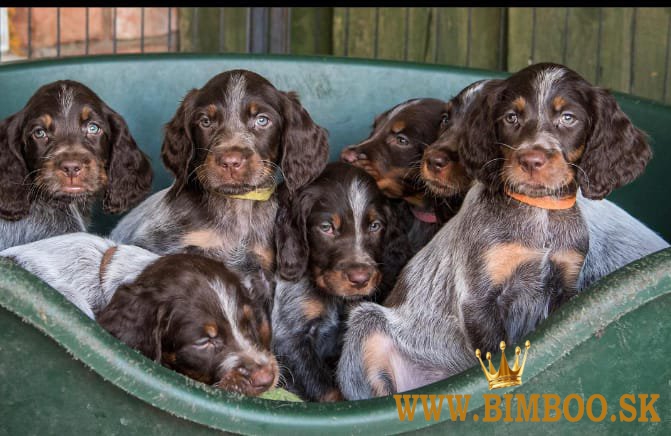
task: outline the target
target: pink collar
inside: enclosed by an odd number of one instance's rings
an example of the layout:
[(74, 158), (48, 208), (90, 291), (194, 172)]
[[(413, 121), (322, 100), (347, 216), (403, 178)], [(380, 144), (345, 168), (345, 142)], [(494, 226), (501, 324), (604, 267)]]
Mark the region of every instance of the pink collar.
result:
[(411, 210), (416, 219), (423, 222), (433, 224), (438, 222), (437, 216), (434, 212), (428, 211), (423, 211), (413, 207), (411, 207)]

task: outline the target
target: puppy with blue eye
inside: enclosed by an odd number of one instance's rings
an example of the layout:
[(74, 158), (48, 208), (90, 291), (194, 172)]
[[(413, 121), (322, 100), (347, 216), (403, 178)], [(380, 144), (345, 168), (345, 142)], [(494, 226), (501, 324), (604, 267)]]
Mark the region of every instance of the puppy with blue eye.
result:
[(286, 388), (309, 401), (336, 401), (343, 398), (335, 381), (335, 370), (340, 352), (344, 321), (348, 309), (359, 300), (379, 294), (392, 284), (398, 268), (387, 256), (405, 247), (389, 204), (377, 187), (374, 179), (363, 170), (344, 163), (331, 163), (315, 181), (290, 198), (286, 189), (280, 190), (280, 208), (278, 213), (276, 237), (278, 273), (280, 277), (276, 289), (272, 316), (273, 330), (273, 350), (285, 372)]

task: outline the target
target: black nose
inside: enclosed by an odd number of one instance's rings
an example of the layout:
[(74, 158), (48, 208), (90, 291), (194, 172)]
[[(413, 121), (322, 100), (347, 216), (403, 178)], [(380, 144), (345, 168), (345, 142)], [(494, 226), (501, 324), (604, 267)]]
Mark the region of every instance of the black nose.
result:
[(531, 150), (520, 153), (517, 158), (520, 165), (524, 171), (530, 173), (539, 170), (546, 164), (548, 160), (545, 152), (538, 150)]
[(427, 163), (428, 169), (432, 172), (437, 173), (443, 170), (447, 165), (448, 161), (448, 157), (445, 153), (438, 151), (434, 151), (429, 154), (427, 158)]
[(356, 287), (362, 287), (366, 285), (370, 279), (372, 274), (369, 267), (354, 267), (350, 268), (346, 271), (346, 275), (350, 283)]
[(341, 156), (341, 160), (348, 163), (352, 163), (358, 160), (366, 160), (367, 158), (366, 154), (358, 151), (353, 147), (347, 147), (342, 151)]
[(78, 176), (81, 170), (81, 166), (82, 166), (81, 162), (75, 161), (65, 161), (61, 163), (60, 168), (68, 177), (74, 177)]
[(238, 151), (227, 151), (229, 152), (224, 152), (221, 156), (219, 160), (220, 165), (225, 168), (236, 169), (236, 170), (240, 168), (244, 160), (244, 157), (242, 153)]

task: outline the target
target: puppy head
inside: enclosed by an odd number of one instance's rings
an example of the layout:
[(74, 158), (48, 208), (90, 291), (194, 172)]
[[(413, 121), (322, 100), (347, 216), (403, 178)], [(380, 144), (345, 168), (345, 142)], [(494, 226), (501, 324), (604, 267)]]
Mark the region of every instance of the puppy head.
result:
[(651, 151), (642, 132), (634, 126), (607, 91), (591, 85), (575, 72), (561, 65), (543, 63), (528, 67), (482, 93), (473, 104), (474, 109), (468, 113), (466, 133), (460, 143), (460, 156), (469, 174), (496, 189), (503, 185), (512, 191), (531, 196), (559, 195), (574, 192), (578, 185), (587, 198), (602, 199), (614, 189), (635, 179), (644, 169), (651, 156)]
[(0, 123), (0, 169), (0, 182), (4, 185), (0, 198), (0, 217), (4, 219), (20, 219), (28, 213), (31, 200), (37, 196), (51, 202), (84, 202), (99, 192), (104, 192), (104, 208), (106, 212), (115, 213), (124, 211), (138, 203), (150, 189), (152, 177), (151, 166), (146, 156), (140, 151), (130, 133), (124, 120), (108, 106), (91, 90), (79, 82), (67, 81), (54, 82), (38, 89), (22, 110)]
[(423, 191), (423, 186), (418, 181), (418, 166), (425, 148), (437, 139), (441, 125), (447, 122), (448, 104), (441, 100), (427, 98), (408, 100), (377, 116), (373, 125), (373, 130), (369, 137), (360, 143), (346, 147), (341, 154), (341, 160), (363, 169), (375, 178), (378, 186), (386, 196), (393, 198), (409, 198)]
[(501, 81), (492, 79), (478, 81), (468, 86), (448, 102), (445, 116), (442, 122), (438, 139), (426, 148), (423, 155), (420, 170), (422, 179), (428, 191), (439, 197), (464, 196), (470, 186), (472, 180), (459, 160), (458, 151), (458, 141), (459, 135), (463, 134), (465, 115), (471, 104), (482, 91)]
[(269, 82), (258, 74), (244, 70), (234, 70), (219, 74), (206, 83), (203, 88), (191, 90), (184, 99), (173, 118), (166, 126), (162, 155), (163, 161), (176, 177), (176, 188), (178, 192), (184, 185), (200, 186), (209, 191), (227, 194), (242, 194), (258, 188), (268, 187), (276, 183), (276, 170), (279, 166), (290, 189), (294, 190), (316, 177), (325, 165), (328, 155), (327, 132), (315, 124), (300, 103), (295, 94), (279, 91)]
[(217, 261), (198, 255), (177, 254), (162, 257), (147, 267), (133, 283), (122, 286), (114, 295), (109, 305), (99, 313), (98, 320), (101, 325), (130, 346), (168, 367), (199, 381), (227, 390), (250, 395), (257, 395), (276, 385), (279, 376), (278, 365), (270, 350), (271, 329), (265, 310), (257, 303), (251, 300), (236, 276)]
[(382, 279), (381, 265), (384, 247), (397, 224), (385, 199), (377, 188), (374, 179), (362, 170), (343, 163), (331, 163), (313, 183), (303, 189), (289, 202), (287, 193), (281, 190), (276, 236), (278, 271), (284, 279), (296, 281), (307, 273), (316, 285), (324, 292), (342, 297), (369, 296), (376, 290)]

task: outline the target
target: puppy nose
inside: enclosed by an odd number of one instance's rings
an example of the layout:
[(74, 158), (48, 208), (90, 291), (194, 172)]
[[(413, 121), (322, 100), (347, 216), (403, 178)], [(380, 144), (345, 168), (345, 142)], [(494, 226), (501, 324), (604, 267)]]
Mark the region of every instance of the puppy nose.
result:
[(222, 154), (220, 161), (220, 165), (225, 168), (238, 169), (241, 167), (243, 160), (244, 162), (244, 157), (241, 152), (237, 151), (230, 151)]
[(428, 155), (427, 160), (427, 164), (428, 168), (431, 172), (438, 173), (443, 170), (446, 166), (448, 162), (448, 156), (444, 152), (438, 151), (433, 151)]
[(254, 371), (253, 371), (250, 377), (250, 382), (253, 387), (259, 389), (267, 389), (271, 388), (275, 378), (275, 375), (271, 369), (266, 367), (262, 367)]
[(547, 162), (547, 157), (545, 152), (538, 150), (530, 150), (522, 153), (518, 156), (518, 161), (520, 165), (525, 172), (532, 172), (541, 169)]
[(346, 275), (350, 283), (356, 287), (362, 287), (366, 285), (370, 279), (372, 274), (368, 267), (355, 267), (347, 270)]
[(341, 159), (345, 162), (352, 163), (358, 160), (366, 160), (367, 156), (363, 153), (358, 151), (353, 147), (345, 148), (341, 154)]
[(68, 177), (76, 177), (80, 173), (81, 169), (81, 163), (77, 161), (65, 161), (61, 163), (60, 168)]

